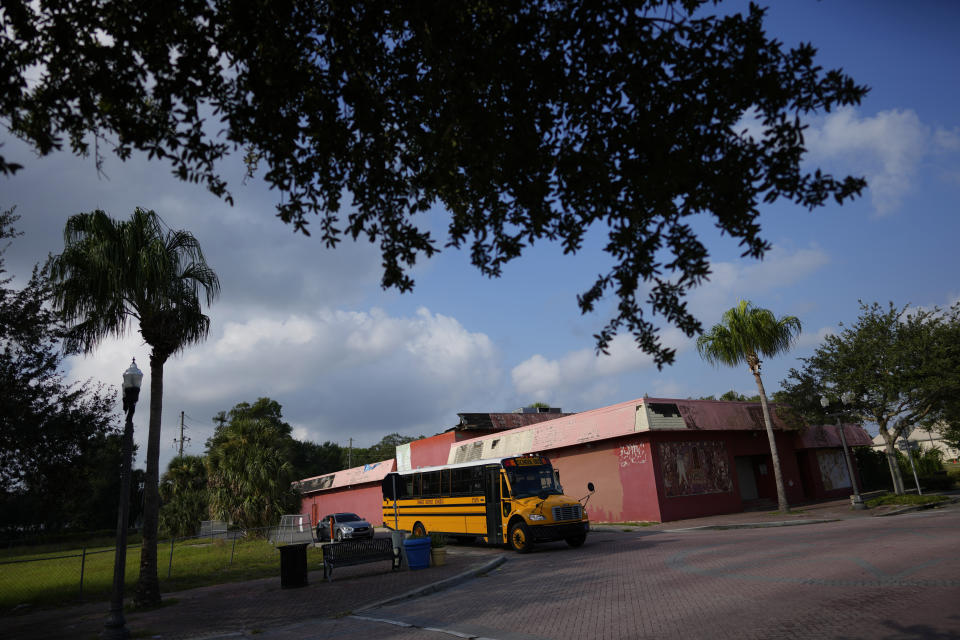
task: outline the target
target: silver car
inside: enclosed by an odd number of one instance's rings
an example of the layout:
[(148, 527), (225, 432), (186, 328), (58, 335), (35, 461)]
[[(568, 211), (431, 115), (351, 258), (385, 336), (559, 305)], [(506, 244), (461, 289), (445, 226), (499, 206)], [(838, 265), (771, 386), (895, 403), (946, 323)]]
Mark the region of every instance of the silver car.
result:
[(372, 539), (374, 535), (374, 529), (370, 524), (355, 513), (340, 513), (330, 514), (321, 519), (317, 526), (317, 541), (328, 541), (332, 539), (338, 541), (349, 539)]

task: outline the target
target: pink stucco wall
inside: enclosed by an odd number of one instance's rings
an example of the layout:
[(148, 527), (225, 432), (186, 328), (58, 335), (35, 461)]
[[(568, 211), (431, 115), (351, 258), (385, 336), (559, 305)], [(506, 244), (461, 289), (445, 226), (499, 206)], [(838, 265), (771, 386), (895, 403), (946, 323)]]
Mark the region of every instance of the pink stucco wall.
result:
[(427, 438), (410, 442), (411, 469), (446, 464), (451, 444), (455, 442), (457, 433), (453, 431), (449, 431)]
[(559, 472), (565, 495), (576, 498), (587, 496), (587, 482), (595, 484), (595, 492), (587, 503), (587, 513), (593, 522), (660, 521), (659, 508), (653, 475), (648, 436), (640, 435), (565, 448), (548, 452), (548, 457)]
[(302, 502), (302, 513), (310, 514), (313, 526), (327, 514), (339, 512), (355, 512), (374, 526), (382, 526), (382, 494), (379, 482), (365, 485), (353, 487), (347, 487), (314, 493), (303, 497)]

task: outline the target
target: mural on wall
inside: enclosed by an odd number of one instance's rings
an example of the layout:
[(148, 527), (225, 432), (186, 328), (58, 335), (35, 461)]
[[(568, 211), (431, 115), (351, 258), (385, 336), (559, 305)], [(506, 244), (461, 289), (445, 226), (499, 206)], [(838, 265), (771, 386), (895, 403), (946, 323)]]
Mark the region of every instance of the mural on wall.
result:
[(830, 490), (851, 487), (849, 476), (843, 456), (842, 452), (838, 450), (821, 450), (817, 452), (817, 458), (823, 483), (826, 490)]
[(724, 443), (717, 441), (703, 441), (699, 442), (668, 442), (659, 444), (659, 452), (662, 468), (664, 490), (666, 497), (673, 497), (731, 492), (733, 487), (728, 464), (728, 457)]

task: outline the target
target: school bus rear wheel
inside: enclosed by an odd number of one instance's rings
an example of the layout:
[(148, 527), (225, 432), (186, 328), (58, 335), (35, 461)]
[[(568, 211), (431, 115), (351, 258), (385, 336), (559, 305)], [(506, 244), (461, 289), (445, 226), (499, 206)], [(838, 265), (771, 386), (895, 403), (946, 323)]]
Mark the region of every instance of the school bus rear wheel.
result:
[(425, 528), (423, 524), (417, 521), (412, 528), (412, 535), (415, 537), (426, 537), (427, 533)]
[(532, 547), (532, 542), (529, 529), (523, 521), (518, 520), (511, 524), (509, 531), (509, 543), (512, 549), (519, 553), (528, 553)]

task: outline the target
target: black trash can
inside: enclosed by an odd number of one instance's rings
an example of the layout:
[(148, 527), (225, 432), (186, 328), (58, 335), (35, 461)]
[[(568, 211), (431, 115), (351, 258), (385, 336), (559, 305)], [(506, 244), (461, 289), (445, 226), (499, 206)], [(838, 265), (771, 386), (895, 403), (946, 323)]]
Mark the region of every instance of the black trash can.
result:
[(308, 586), (307, 567), (307, 560), (306, 551), (308, 544), (304, 543), (302, 544), (295, 544), (285, 545), (278, 547), (280, 552), (281, 560), (281, 588), (294, 588)]

